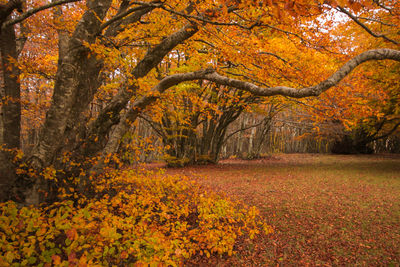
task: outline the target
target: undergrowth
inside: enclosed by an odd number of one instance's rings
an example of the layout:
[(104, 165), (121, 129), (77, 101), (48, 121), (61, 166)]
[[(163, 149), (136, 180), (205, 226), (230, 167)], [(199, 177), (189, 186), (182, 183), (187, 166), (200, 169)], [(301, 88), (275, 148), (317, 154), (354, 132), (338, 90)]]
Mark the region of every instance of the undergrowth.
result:
[(246, 236), (250, 238), (262, 231), (268, 233), (272, 231), (270, 227), (264, 223), (256, 208), (237, 203), (213, 193), (207, 192), (183, 176), (168, 176), (158, 172), (139, 172), (135, 170), (109, 172), (96, 185), (97, 197), (90, 199), (79, 199), (78, 204), (68, 200), (54, 203), (49, 206), (19, 208), (15, 202), (0, 203), (0, 266), (49, 266), (54, 265), (61, 266), (78, 265), (82, 266), (115, 265), (123, 266), (136, 265), (168, 265), (175, 266), (194, 256), (203, 255), (207, 257), (214, 255), (228, 256), (233, 254), (235, 241), (240, 237)]

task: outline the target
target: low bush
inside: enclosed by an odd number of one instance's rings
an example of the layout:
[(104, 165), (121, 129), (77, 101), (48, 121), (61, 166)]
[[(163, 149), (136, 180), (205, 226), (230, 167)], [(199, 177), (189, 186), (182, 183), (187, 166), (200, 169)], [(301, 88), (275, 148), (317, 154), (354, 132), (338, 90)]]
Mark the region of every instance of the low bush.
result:
[(96, 183), (96, 196), (90, 200), (82, 198), (75, 202), (67, 200), (40, 207), (19, 207), (15, 202), (0, 203), (0, 266), (49, 266), (53, 265), (62, 266), (77, 265), (81, 266), (110, 265), (128, 266), (135, 264), (159, 264), (175, 266), (195, 255), (203, 255), (209, 258), (212, 254), (232, 255), (235, 242), (239, 237), (245, 235), (251, 238), (260, 231), (271, 232), (270, 227), (265, 224), (254, 207), (249, 208), (213, 193), (207, 192), (183, 176), (167, 176), (160, 172), (139, 172), (135, 170), (111, 171)]

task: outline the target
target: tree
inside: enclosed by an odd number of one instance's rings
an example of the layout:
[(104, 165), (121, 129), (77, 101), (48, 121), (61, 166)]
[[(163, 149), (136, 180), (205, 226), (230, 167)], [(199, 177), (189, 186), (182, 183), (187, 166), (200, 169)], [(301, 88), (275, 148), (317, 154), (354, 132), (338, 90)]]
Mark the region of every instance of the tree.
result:
[[(363, 64), (340, 84), (335, 92), (331, 91), (316, 99), (308, 99), (302, 100), (305, 112), (310, 113), (319, 135), (329, 139), (333, 141), (332, 152), (337, 153), (373, 153), (372, 143), (396, 133), (400, 124), (399, 107), (400, 102), (398, 86), (399, 74), (399, 62), (388, 62), (384, 64), (378, 61)], [(400, 45), (397, 40), (390, 37), (390, 33), (396, 31), (398, 19), (392, 17), (393, 10), (375, 10), (376, 14), (372, 14), (370, 10), (363, 8), (355, 12), (339, 6), (336, 9), (350, 19), (338, 25), (331, 31), (332, 38), (340, 38), (340, 50), (355, 55), (369, 49), (374, 49), (386, 44)], [(358, 39), (364, 40), (361, 44)], [(347, 49), (353, 47), (351, 51)]]
[[(336, 46), (339, 41), (327, 38), (325, 29), (329, 27), (329, 14), (342, 6), (348, 11), (368, 10), (372, 14), (396, 17), (400, 8), (396, 1), (379, 2), (375, 1), (243, 1), (132, 1), (89, 0), (83, 3), (61, 0), (42, 6), (28, 6), (25, 12), (18, 16), (9, 16), (2, 24), (2, 43), (8, 50), (2, 51), (4, 90), (2, 109), (6, 111), (19, 103), (10, 92), (18, 94), (21, 82), (28, 76), (21, 77), (18, 72), (17, 41), (24, 34), (23, 23), (33, 27), (31, 19), (40, 18), (44, 13), (38, 12), (52, 8), (53, 33), (40, 33), (39, 36), (58, 36), (58, 55), (52, 85), (52, 97), (35, 146), (24, 158), (25, 164), (39, 175), (34, 180), (32, 189), (25, 193), (27, 203), (37, 203), (44, 200), (45, 194), (38, 194), (38, 189), (51, 191), (52, 183), (41, 176), (40, 172), (51, 165), (56, 169), (63, 167), (62, 157), (67, 154), (73, 159), (80, 160), (100, 156), (90, 171), (85, 170), (73, 175), (81, 177), (78, 187), (84, 193), (90, 176), (100, 171), (111, 154), (117, 151), (119, 142), (141, 112), (151, 110), (151, 105), (166, 90), (184, 82), (200, 80), (246, 91), (258, 96), (284, 95), (289, 97), (300, 98), (319, 95), (337, 84), (357, 66), (367, 61), (388, 59), (400, 62), (400, 51), (396, 50), (399, 36), (397, 32), (384, 33), (384, 42), (375, 49), (367, 50), (355, 56), (350, 53), (339, 55)], [(12, 127), (20, 124), (15, 111), (10, 118), (3, 113), (3, 141), (7, 149), (19, 148), (17, 133)], [(8, 198), (7, 192), (16, 179), (18, 167), (1, 176), (1, 199)], [(189, 56), (184, 66), (171, 68), (161, 73), (155, 70), (161, 63), (179, 61), (177, 50)], [(349, 61), (328, 77), (334, 70), (317, 67), (315, 63), (322, 58), (333, 67), (338, 62)], [(99, 100), (99, 94), (109, 89), (112, 83), (117, 92), (109, 91), (110, 98)], [(3, 166), (11, 166), (10, 156), (2, 156)], [(94, 105), (100, 105), (99, 110), (90, 109)], [(41, 17), (42, 24), (50, 17)], [(75, 22), (68, 18), (79, 18)], [(14, 141), (6, 141), (12, 137)]]
[(239, 116), (245, 109), (261, 101), (256, 97), (237, 89), (227, 88), (223, 86), (219, 86), (213, 83), (209, 83), (206, 85), (196, 85), (178, 86), (175, 91), (164, 94), (162, 103), (160, 100), (158, 107), (161, 107), (159, 118), (148, 119), (151, 125), (156, 131), (162, 139), (164, 146), (168, 146), (166, 160), (169, 166), (183, 166), (187, 164), (194, 164), (215, 163), (218, 161), (221, 148), (224, 143), (227, 129)]

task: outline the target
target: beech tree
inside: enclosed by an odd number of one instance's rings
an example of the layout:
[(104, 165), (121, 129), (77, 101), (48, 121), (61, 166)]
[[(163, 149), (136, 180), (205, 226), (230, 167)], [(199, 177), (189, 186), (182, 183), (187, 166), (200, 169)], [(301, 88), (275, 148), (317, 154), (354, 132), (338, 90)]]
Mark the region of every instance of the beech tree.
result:
[[(399, 107), (400, 103), (398, 82), (399, 78), (399, 63), (395, 61), (385, 62), (375, 61), (361, 66), (335, 88), (338, 89), (329, 91), (318, 98), (298, 100), (306, 113), (311, 114), (310, 119), (314, 121), (316, 133), (321, 137), (333, 141), (332, 152), (337, 153), (372, 153), (373, 142), (381, 139), (385, 139), (394, 134), (399, 133), (400, 117)], [(337, 7), (338, 11), (344, 14), (348, 19), (345, 23), (341, 23), (331, 31), (331, 35), (340, 38), (340, 46), (343, 51), (353, 46), (352, 54), (359, 54), (366, 50), (379, 48), (385, 43), (391, 43), (398, 46), (398, 42), (382, 33), (389, 32), (396, 27), (396, 20), (390, 10), (385, 14), (371, 15), (368, 10), (362, 9), (355, 14), (344, 8)], [(359, 44), (354, 47), (355, 41)], [(363, 40), (362, 44), (357, 40)]]
[[(57, 169), (62, 168), (64, 155), (79, 160), (98, 157), (94, 163), (83, 166), (73, 175), (81, 177), (78, 189), (85, 192), (91, 176), (100, 173), (110, 157), (118, 148), (118, 144), (131, 125), (142, 112), (151, 112), (154, 103), (163, 92), (181, 83), (200, 80), (246, 91), (262, 97), (279, 95), (293, 98), (316, 97), (336, 85), (358, 66), (368, 61), (385, 60), (400, 61), (398, 25), (400, 8), (398, 1), (344, 0), (316, 1), (312, 0), (292, 1), (240, 1), (234, 0), (204, 1), (157, 1), (130, 1), (90, 0), (79, 2), (72, 0), (62, 0), (43, 5), (33, 2), (22, 6), (22, 14), (12, 13), (22, 5), (18, 0), (12, 0), (1, 6), (2, 113), (1, 140), (4, 145), (1, 154), (1, 200), (16, 196), (27, 203), (38, 203), (45, 200), (46, 196), (42, 191), (50, 191), (55, 182), (47, 180), (39, 173), (50, 165)], [(49, 53), (47, 64), (54, 66), (40, 76), (51, 88), (51, 100), (34, 147), (22, 159), (27, 169), (36, 172), (36, 176), (28, 177), (32, 186), (24, 185), (23, 193), (12, 190), (21, 177), (20, 167), (14, 163), (15, 157), (12, 151), (20, 148), (20, 126), (21, 84), (39, 70), (26, 70), (19, 55), (28, 49), (32, 49), (23, 56), (33, 55), (34, 47), (44, 46), (49, 43), (58, 44)], [(358, 26), (381, 41), (374, 49), (367, 49), (354, 56), (353, 49), (362, 45), (355, 43), (346, 43), (353, 46), (341, 50), (339, 38), (330, 38), (329, 31), (334, 23), (342, 23), (332, 18), (338, 12), (344, 13)], [(369, 24), (375, 20), (384, 21), (391, 20), (390, 24), (398, 27), (389, 27), (380, 32)], [(191, 56), (182, 65), (176, 64), (182, 54)], [(165, 70), (156, 69), (168, 62), (172, 67)], [(371, 15), (362, 22), (359, 13)], [(52, 26), (44, 31), (40, 31), (46, 24)], [(93, 105), (100, 106), (95, 111)], [(110, 97), (102, 99), (105, 94)]]
[(235, 121), (245, 109), (260, 103), (260, 98), (256, 97), (241, 90), (228, 88), (223, 86), (219, 86), (209, 82), (206, 86), (195, 84), (186, 86), (182, 88), (178, 86), (176, 91), (164, 93), (162, 101), (158, 101), (161, 114), (146, 119), (151, 126), (162, 139), (163, 144), (169, 148), (165, 150), (168, 155), (164, 158), (169, 166), (183, 166), (189, 164), (217, 163), (221, 149), (226, 140), (226, 133), (229, 125)]

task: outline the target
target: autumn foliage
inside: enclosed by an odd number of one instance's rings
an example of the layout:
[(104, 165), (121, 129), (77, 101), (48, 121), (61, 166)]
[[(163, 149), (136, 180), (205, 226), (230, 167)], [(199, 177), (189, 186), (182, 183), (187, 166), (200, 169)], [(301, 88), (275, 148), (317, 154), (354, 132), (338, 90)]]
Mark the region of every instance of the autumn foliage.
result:
[[(121, 163), (137, 163), (140, 152), (158, 149), (129, 134), (140, 116), (158, 125), (171, 165), (203, 162), (216, 162), (229, 125), (243, 110), (263, 108), (256, 104), (277, 103), (285, 107), (301, 104), (304, 119), (313, 122), (315, 133), (340, 139), (344, 135), (356, 136), (365, 134), (367, 141), (380, 136), (382, 132), (392, 134), (400, 126), (399, 85), (399, 19), (400, 5), (398, 1), (352, 0), (280, 0), (258, 1), (224, 0), (184, 1), (74, 0), (40, 1), (0, 0), (0, 50), (1, 54), (0, 85), (0, 192), (1, 210), (0, 237), (1, 265), (70, 265), (181, 264), (195, 255), (232, 255), (237, 238), (271, 232), (259, 216), (257, 210), (204, 191), (183, 177), (131, 170)], [(340, 135), (328, 131), (339, 128)]]
[(162, 264), (176, 266), (195, 255), (209, 257), (214, 254), (223, 255), (232, 255), (236, 240), (243, 235), (251, 238), (260, 233), (271, 233), (271, 228), (264, 223), (257, 210), (200, 189), (195, 183), (180, 175), (171, 176), (158, 172), (131, 170), (111, 172), (96, 183), (96, 197), (92, 199), (80, 199), (78, 204), (71, 201), (56, 202), (49, 206), (35, 207), (19, 207), (13, 202), (2, 203), (0, 207), (0, 232), (2, 232), (0, 243), (0, 266), (10, 266), (16, 264), (38, 266), (48, 266), (52, 264), (59, 266), (77, 265), (81, 266), (142, 264)]

